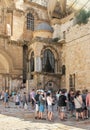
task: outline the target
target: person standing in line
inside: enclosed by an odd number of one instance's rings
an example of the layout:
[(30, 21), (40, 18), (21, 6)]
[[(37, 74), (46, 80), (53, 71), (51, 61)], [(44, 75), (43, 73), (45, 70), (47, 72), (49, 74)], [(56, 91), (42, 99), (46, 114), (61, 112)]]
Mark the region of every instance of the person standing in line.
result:
[(18, 92), (19, 104), (20, 109), (21, 107), (21, 96), (20, 92)]
[(3, 89), (1, 92), (1, 98), (3, 102), (4, 100), (4, 93), (5, 93)]
[(60, 94), (60, 90), (59, 89), (56, 93), (56, 97), (57, 107), (58, 112), (59, 112), (58, 103)]
[(15, 95), (15, 104), (17, 108), (19, 108), (20, 102), (18, 93), (16, 94)]
[(65, 115), (67, 102), (67, 99), (65, 95), (65, 90), (63, 90), (65, 89), (61, 90), (61, 95), (59, 97), (58, 106), (59, 104), (60, 113), (60, 117), (61, 121), (65, 121)]
[(74, 115), (75, 108), (74, 99), (75, 95), (73, 90), (70, 90), (68, 94), (68, 98), (69, 108), (71, 115), (72, 118)]
[(86, 97), (86, 106), (88, 110), (88, 116), (90, 116), (90, 91), (89, 91)]
[(8, 107), (9, 107), (9, 101), (8, 97), (9, 99), (8, 90), (6, 90), (4, 94), (4, 102), (5, 108)]
[(35, 119), (38, 119), (39, 117), (39, 109), (40, 103), (39, 102), (40, 90), (37, 90), (37, 92), (35, 98), (36, 105), (35, 108)]
[(43, 115), (45, 107), (45, 100), (46, 100), (44, 95), (44, 91), (42, 89), (39, 97), (40, 106), (39, 107), (39, 119), (46, 119), (42, 117), (44, 116)]
[(35, 106), (35, 96), (36, 94), (34, 89), (32, 89), (31, 93), (30, 91), (30, 96), (32, 107), (33, 110)]
[(86, 104), (86, 98), (88, 91), (89, 90), (83, 90), (82, 93), (82, 99), (85, 106), (84, 109), (83, 113), (84, 111), (84, 119), (88, 119), (88, 112)]
[(51, 93), (47, 93), (47, 98), (48, 110), (48, 120), (51, 121), (53, 120), (53, 108), (52, 103), (53, 105), (53, 99)]
[(23, 108), (27, 109), (25, 108), (27, 105), (27, 101), (26, 92), (24, 92), (22, 97), (23, 107)]
[(79, 121), (79, 114), (81, 117), (83, 121), (84, 119), (83, 110), (82, 106), (83, 102), (82, 97), (79, 90), (77, 90), (75, 96), (74, 100), (76, 113), (76, 121)]

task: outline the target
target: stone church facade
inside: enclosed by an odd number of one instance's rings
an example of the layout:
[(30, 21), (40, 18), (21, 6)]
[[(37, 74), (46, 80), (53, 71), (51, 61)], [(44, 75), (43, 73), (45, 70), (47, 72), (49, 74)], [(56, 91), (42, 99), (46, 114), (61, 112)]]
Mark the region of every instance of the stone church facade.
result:
[[(90, 31), (89, 27), (90, 23), (89, 21), (88, 24), (80, 26), (74, 25), (76, 26), (67, 25), (68, 22), (61, 23), (66, 20), (62, 19), (61, 20), (53, 18), (51, 21), (48, 17), (47, 8), (43, 6), (37, 4), (26, 0), (25, 1), (21, 0), (13, 2), (12, 0), (10, 4), (5, 2), (1, 0), (0, 7), (0, 63), (0, 89), (9, 89), (10, 93), (14, 89), (18, 89), (21, 85), (21, 83), (25, 83), (27, 87), (27, 91), (33, 88), (39, 88), (56, 90), (62, 88), (66, 88), (69, 90), (70, 88), (75, 89), (85, 89), (85, 88), (89, 89), (90, 81), (89, 79), (90, 75), (90, 43), (89, 45), (90, 39)], [(68, 20), (69, 22), (71, 18), (71, 14), (69, 19), (67, 15)]]

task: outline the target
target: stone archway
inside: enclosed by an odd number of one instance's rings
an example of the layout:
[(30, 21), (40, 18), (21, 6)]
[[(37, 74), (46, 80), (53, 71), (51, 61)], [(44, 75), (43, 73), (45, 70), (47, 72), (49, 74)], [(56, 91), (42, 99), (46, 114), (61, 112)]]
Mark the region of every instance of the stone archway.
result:
[(41, 52), (41, 57), (43, 57), (44, 51), (49, 49), (53, 54), (55, 59), (55, 71), (56, 73), (60, 71), (59, 70), (60, 66), (59, 67), (60, 61), (60, 57), (57, 50), (52, 46), (48, 45), (49, 46), (44, 46)]
[(52, 46), (48, 45), (49, 46), (44, 46), (41, 52), (41, 56), (42, 56), (45, 50), (48, 49), (52, 51), (54, 55), (55, 59), (59, 60), (59, 58), (60, 60), (59, 55), (56, 49)]
[(29, 12), (34, 16), (35, 20), (38, 20), (39, 18), (39, 17), (36, 11), (32, 8), (27, 8), (25, 12), (25, 18)]
[(13, 64), (12, 60), (8, 54), (6, 54), (8, 53), (4, 51), (6, 50), (0, 50), (0, 91), (3, 90), (8, 89), (8, 91), (10, 86), (10, 82), (9, 82), (11, 77), (10, 76), (11, 71), (12, 73), (13, 68)]
[(9, 64), (6, 58), (1, 54), (0, 55), (0, 90), (5, 89), (7, 83), (6, 82), (7, 80), (6, 75), (9, 74)]
[(9, 64), (6, 58), (1, 54), (0, 55), (0, 73), (9, 73)]

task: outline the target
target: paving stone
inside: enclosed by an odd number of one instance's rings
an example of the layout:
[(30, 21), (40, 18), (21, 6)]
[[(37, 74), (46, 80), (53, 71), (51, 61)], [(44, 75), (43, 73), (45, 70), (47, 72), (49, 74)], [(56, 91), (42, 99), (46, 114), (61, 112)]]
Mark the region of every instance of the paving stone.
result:
[[(54, 115), (55, 120), (54, 122), (50, 122), (46, 120), (35, 120), (34, 117), (34, 110), (31, 109), (29, 105), (28, 111), (21, 108), (16, 109), (12, 102), (11, 104), (10, 102), (10, 108), (4, 108), (4, 105), (3, 107), (1, 103), (0, 106), (0, 113), (1, 111), (0, 118), (0, 130), (90, 130), (90, 119), (88, 120), (77, 122), (75, 120), (75, 116), (74, 118), (70, 118), (70, 115), (68, 116), (69, 118), (66, 120), (68, 121), (62, 122), (59, 120), (57, 111), (55, 109), (55, 117)], [(46, 116), (45, 113), (44, 116)]]

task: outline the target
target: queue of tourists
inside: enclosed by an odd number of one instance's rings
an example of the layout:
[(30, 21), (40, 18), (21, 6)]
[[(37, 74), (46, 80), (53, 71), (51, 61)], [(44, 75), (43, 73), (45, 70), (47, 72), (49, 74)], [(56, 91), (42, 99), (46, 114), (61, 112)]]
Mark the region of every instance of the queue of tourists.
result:
[(75, 93), (73, 90), (68, 91), (70, 92), (69, 93), (64, 89), (60, 90), (54, 95), (52, 92), (49, 91), (45, 92), (42, 90), (38, 90), (36, 95), (34, 99), (34, 100), (36, 103), (36, 113), (37, 113), (35, 118), (38, 119), (43, 119), (44, 108), (45, 109), (46, 107), (47, 112), (47, 116), (50, 121), (54, 119), (55, 111), (54, 112), (54, 107), (57, 105), (58, 114), (61, 121), (65, 121), (67, 117), (67, 112), (70, 112), (71, 117), (75, 116), (76, 117), (76, 121), (88, 119), (88, 115), (89, 115), (88, 111), (90, 111), (90, 92), (89, 94), (87, 90), (84, 90), (82, 94), (81, 93), (78, 89)]
[[(69, 90), (71, 91), (67, 92), (66, 89), (61, 89), (56, 92), (52, 92), (51, 90), (47, 90), (47, 91), (40, 89), (35, 91), (33, 88), (28, 95), (25, 91), (22, 95), (20, 92), (13, 92), (12, 95), (9, 95), (7, 90), (4, 92), (3, 90), (0, 94), (0, 99), (2, 100), (5, 107), (6, 108), (11, 106), (9, 106), (9, 102), (12, 98), (12, 100), (15, 104), (16, 108), (28, 109), (28, 105), (30, 105), (32, 110), (36, 111), (35, 112), (35, 119), (40, 120), (46, 120), (53, 121), (56, 113), (57, 110), (58, 112), (58, 118), (62, 121), (64, 121), (68, 119), (68, 113), (72, 119), (72, 117), (75, 117), (76, 119), (76, 121), (88, 119), (90, 115), (89, 116), (90, 108), (90, 92), (87, 91), (89, 90), (83, 90), (82, 93), (78, 90), (76, 92), (73, 90)], [(45, 116), (45, 112), (46, 114), (48, 116)]]

